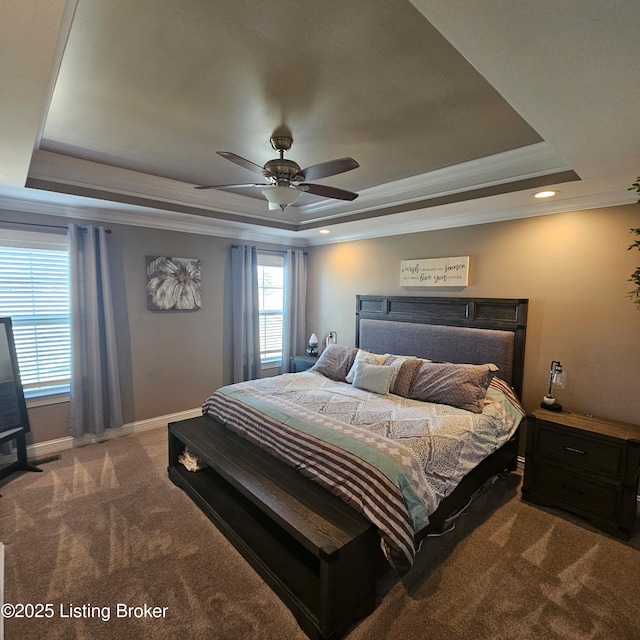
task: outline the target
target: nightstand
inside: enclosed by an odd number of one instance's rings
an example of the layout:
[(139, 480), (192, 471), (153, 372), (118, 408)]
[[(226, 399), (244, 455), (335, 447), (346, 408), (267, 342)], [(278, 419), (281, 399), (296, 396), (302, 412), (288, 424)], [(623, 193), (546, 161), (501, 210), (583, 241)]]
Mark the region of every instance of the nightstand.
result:
[(318, 360), (318, 356), (290, 356), (290, 373), (298, 373), (306, 370), (312, 367)]
[(543, 506), (558, 507), (583, 517), (605, 532), (625, 540), (629, 540), (637, 507), (637, 497), (640, 466), (640, 426), (567, 412), (557, 413), (540, 409), (528, 417), (524, 478), (522, 492), (523, 499)]

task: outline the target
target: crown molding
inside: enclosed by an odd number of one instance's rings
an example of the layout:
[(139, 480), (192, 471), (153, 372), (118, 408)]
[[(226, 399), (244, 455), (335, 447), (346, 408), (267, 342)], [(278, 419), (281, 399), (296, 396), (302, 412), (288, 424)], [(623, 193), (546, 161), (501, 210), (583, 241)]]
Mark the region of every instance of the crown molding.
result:
[(351, 205), (331, 206), (322, 201), (306, 205), (302, 210), (305, 215), (304, 224), (320, 221), (337, 220), (341, 217), (365, 213), (391, 204), (399, 206), (403, 206), (429, 198), (436, 198), (550, 175), (572, 170), (567, 162), (545, 141), (519, 148), (395, 181), (360, 191), (358, 199)]
[(0, 209), (8, 212), (23, 213), (52, 216), (110, 224), (126, 225), (152, 229), (231, 238), (231, 239), (264, 242), (267, 237), (269, 241), (294, 246), (306, 246), (307, 242), (300, 238), (296, 238), (295, 233), (287, 230), (259, 228), (249, 224), (240, 225), (237, 223), (226, 226), (208, 217), (205, 222), (201, 216), (182, 213), (121, 206), (111, 208), (95, 207), (95, 200), (93, 206), (87, 206), (83, 203), (55, 203), (4, 196), (0, 196)]
[[(46, 151), (37, 151), (34, 155), (29, 181), (40, 189), (17, 190), (0, 195), (0, 207), (8, 210), (119, 224), (252, 241), (272, 241), (296, 247), (410, 233), (630, 203), (630, 196), (609, 190), (593, 195), (572, 196), (567, 191), (563, 200), (515, 205), (509, 194), (553, 181), (574, 180), (578, 177), (548, 143), (542, 142), (363, 190), (353, 203), (327, 200), (268, 214), (263, 200), (217, 190), (201, 192), (189, 184)], [(333, 234), (320, 237), (318, 226), (330, 224)]]
[(455, 212), (456, 205), (442, 206), (379, 217), (374, 220), (361, 220), (356, 222), (344, 223), (344, 227), (357, 227), (357, 231), (341, 231), (339, 221), (332, 225), (333, 233), (328, 236), (319, 236), (315, 228), (296, 231), (259, 227), (254, 224), (221, 221), (190, 214), (129, 206), (109, 202), (96, 206), (96, 200), (85, 198), (55, 194), (61, 201), (57, 202), (42, 201), (48, 194), (38, 192), (39, 200), (22, 198), (19, 194), (24, 191), (15, 190), (17, 195), (0, 195), (0, 209), (12, 212), (36, 214), (117, 224), (204, 235), (219, 236), (248, 241), (263, 241), (267, 238), (272, 241), (295, 246), (319, 245), (346, 241), (411, 233), (521, 218), (635, 203), (635, 198), (625, 190), (566, 197), (558, 201), (536, 202), (518, 206), (504, 206), (497, 202), (492, 206), (482, 205), (483, 210), (476, 206), (469, 211)]
[(492, 208), (481, 212), (476, 210), (453, 213), (450, 207), (410, 212), (418, 215), (418, 219), (406, 221), (400, 220), (404, 215), (389, 216), (385, 221), (374, 228), (351, 231), (347, 230), (341, 231), (338, 224), (332, 231), (332, 235), (322, 235), (307, 236), (307, 245), (313, 246), (416, 233), (520, 219), (632, 204), (636, 203), (636, 199), (627, 194), (617, 191), (570, 198), (555, 202), (532, 203), (524, 205)]
[(33, 155), (28, 180), (33, 183), (41, 182), (53, 187), (59, 192), (66, 193), (74, 189), (101, 192), (114, 201), (118, 201), (117, 196), (122, 196), (122, 201), (134, 199), (144, 199), (150, 202), (161, 202), (167, 205), (173, 205), (178, 209), (188, 207), (202, 210), (203, 215), (220, 214), (234, 216), (242, 215), (250, 219), (261, 221), (268, 217), (271, 221), (291, 224), (291, 218), (280, 211), (266, 211), (265, 201), (216, 189), (203, 191), (195, 189), (194, 185), (161, 177), (44, 150), (37, 150)]
[(362, 190), (357, 201), (347, 202), (325, 199), (308, 204), (288, 207), (285, 211), (266, 211), (264, 200), (214, 189), (205, 191), (197, 190), (190, 184), (43, 150), (34, 153), (29, 175), (29, 186), (66, 193), (91, 194), (112, 200), (166, 210), (172, 208), (187, 213), (198, 213), (215, 218), (225, 218), (240, 222), (244, 220), (261, 225), (268, 221), (270, 226), (282, 225), (291, 227), (338, 220), (342, 217), (365, 214), (390, 205), (403, 206), (429, 198), (435, 198), (554, 174), (569, 170), (569, 166), (547, 142), (541, 142), (531, 145)]
[(443, 229), (583, 210), (631, 204), (637, 201), (626, 190), (567, 197), (559, 201), (536, 202), (518, 206), (483, 206), (484, 211), (479, 211), (477, 207), (455, 213), (455, 205), (424, 209), (366, 220), (344, 224), (342, 231), (340, 223), (333, 226), (331, 235), (319, 235), (316, 229), (308, 229), (303, 232), (257, 227), (253, 224), (221, 223), (210, 218), (203, 220), (201, 216), (107, 203), (109, 207), (98, 207), (95, 200), (69, 196), (59, 196), (66, 201), (56, 203), (26, 199), (16, 196), (0, 195), (0, 209), (10, 212), (34, 214), (92, 221), (107, 224), (127, 225), (175, 232), (224, 237), (255, 242), (276, 242), (292, 246), (311, 246)]

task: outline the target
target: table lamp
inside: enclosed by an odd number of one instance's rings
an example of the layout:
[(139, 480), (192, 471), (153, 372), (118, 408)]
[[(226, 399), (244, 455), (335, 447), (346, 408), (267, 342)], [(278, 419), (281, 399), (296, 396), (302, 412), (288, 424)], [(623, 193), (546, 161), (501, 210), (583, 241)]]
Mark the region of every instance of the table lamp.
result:
[(553, 388), (565, 389), (565, 375), (560, 361), (554, 361), (551, 362), (549, 379), (548, 392), (543, 398), (543, 400), (540, 406), (545, 409), (558, 412), (562, 411), (562, 405), (556, 402), (556, 398), (553, 394)]
[(318, 339), (315, 333), (312, 333), (309, 339), (308, 346), (305, 353), (309, 356), (318, 356)]

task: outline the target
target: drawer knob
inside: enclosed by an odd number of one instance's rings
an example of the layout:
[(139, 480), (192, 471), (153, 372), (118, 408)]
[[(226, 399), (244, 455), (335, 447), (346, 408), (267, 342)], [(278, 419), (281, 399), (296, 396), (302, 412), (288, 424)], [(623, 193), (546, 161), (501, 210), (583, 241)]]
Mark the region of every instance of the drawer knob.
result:
[(570, 452), (579, 454), (583, 455), (587, 455), (587, 452), (584, 451), (573, 447), (565, 446), (564, 448), (565, 450)]

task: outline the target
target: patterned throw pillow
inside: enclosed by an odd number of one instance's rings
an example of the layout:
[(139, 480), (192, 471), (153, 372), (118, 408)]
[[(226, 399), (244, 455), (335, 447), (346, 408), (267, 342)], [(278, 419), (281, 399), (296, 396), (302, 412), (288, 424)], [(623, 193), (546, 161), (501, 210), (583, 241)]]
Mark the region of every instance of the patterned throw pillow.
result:
[(389, 393), (390, 385), (395, 373), (394, 368), (389, 366), (369, 364), (361, 360), (355, 367), (353, 383), (353, 387), (373, 392), (377, 394), (386, 395)]
[(444, 404), (467, 410), (476, 413), (482, 413), (487, 389), (498, 369), (495, 364), (478, 365), (428, 362), (423, 362), (414, 377), (409, 396), (412, 399)]
[(385, 366), (394, 365), (400, 360), (400, 366), (395, 380), (392, 380), (391, 391), (392, 393), (403, 397), (408, 398), (413, 380), (423, 361), (423, 360), (413, 357), (396, 356), (392, 355), (387, 358)]
[(318, 372), (335, 381), (345, 382), (346, 376), (353, 364), (357, 350), (358, 349), (337, 344), (329, 344), (323, 351), (318, 360), (310, 369)]

